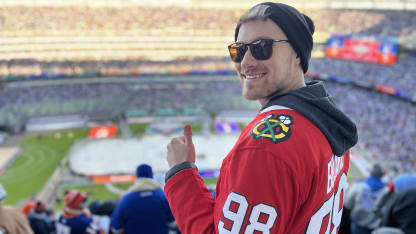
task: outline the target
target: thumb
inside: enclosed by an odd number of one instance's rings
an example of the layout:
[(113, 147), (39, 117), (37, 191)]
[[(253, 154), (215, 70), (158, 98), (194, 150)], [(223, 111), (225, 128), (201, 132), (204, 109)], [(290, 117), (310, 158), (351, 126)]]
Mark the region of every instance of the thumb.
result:
[(186, 124), (184, 128), (184, 135), (186, 142), (187, 147), (188, 145), (187, 160), (188, 161), (195, 163), (196, 159), (196, 157), (194, 145), (192, 139), (192, 128), (190, 124)]
[(186, 124), (184, 128), (184, 134), (186, 141), (186, 142), (188, 145), (193, 144), (192, 139), (192, 128), (190, 124)]

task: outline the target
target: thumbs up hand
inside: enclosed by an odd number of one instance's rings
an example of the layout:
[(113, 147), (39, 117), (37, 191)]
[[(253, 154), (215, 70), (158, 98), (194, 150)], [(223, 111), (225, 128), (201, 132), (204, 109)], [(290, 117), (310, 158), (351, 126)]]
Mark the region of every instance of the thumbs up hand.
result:
[(192, 139), (192, 129), (191, 125), (187, 124), (184, 128), (184, 135), (179, 137), (176, 137), (172, 138), (171, 142), (167, 145), (167, 159), (169, 167), (170, 168), (171, 168), (176, 165), (186, 161), (195, 163), (196, 157), (194, 145)]

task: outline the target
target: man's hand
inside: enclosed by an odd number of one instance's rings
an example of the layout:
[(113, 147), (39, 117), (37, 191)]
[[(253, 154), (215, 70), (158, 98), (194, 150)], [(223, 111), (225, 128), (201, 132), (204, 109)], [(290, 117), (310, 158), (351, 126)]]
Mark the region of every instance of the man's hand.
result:
[(171, 142), (167, 145), (167, 159), (169, 167), (170, 168), (171, 168), (176, 165), (186, 161), (195, 163), (196, 158), (194, 145), (192, 139), (192, 129), (191, 125), (187, 124), (186, 124), (184, 128), (184, 136), (172, 138)]

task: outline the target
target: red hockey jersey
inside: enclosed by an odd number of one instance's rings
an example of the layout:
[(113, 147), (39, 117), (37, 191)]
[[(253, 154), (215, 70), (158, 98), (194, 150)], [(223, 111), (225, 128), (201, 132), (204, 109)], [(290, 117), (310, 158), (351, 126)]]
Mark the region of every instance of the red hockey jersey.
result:
[[(256, 117), (243, 131), (234, 147), (224, 159), (221, 168), (216, 190), (216, 198), (214, 199), (196, 170), (191, 168), (181, 170), (169, 178), (165, 186), (165, 192), (174, 215), (180, 229), (184, 234), (227, 233), (238, 233), (242, 234), (261, 233), (297, 234), (338, 233), (342, 212), (344, 191), (347, 185), (347, 175), (349, 164), (349, 151), (345, 150), (343, 155), (335, 156), (333, 152), (340, 152), (337, 147), (337, 143), (348, 142), (341, 139), (336, 143), (328, 141), (333, 138), (332, 132), (325, 134), (327, 127), (318, 128), (316, 122), (309, 121), (315, 117), (307, 118), (298, 111), (277, 105), (272, 105), (260, 112)], [(349, 138), (352, 145), (356, 143), (357, 138), (354, 124), (350, 124), (351, 133)], [(336, 132), (347, 131), (343, 124), (338, 125), (336, 121), (333, 127)], [(323, 87), (314, 87), (321, 92)], [(329, 110), (328, 116), (334, 116)]]
[(343, 192), (347, 184), (347, 175), (349, 163), (349, 157), (348, 153), (342, 157), (333, 156), (330, 145), (320, 130), (307, 119), (294, 110), (281, 109), (265, 112), (258, 115), (244, 130), (235, 146), (223, 161), (217, 186), (215, 202), (195, 169), (188, 169), (180, 172), (169, 180), (164, 188), (182, 233), (285, 233), (336, 233), (341, 221)]

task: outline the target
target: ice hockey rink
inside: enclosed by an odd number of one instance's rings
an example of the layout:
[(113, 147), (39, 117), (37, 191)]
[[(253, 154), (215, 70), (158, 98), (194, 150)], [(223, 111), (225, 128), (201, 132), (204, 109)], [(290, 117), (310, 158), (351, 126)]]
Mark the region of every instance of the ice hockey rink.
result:
[[(148, 135), (140, 138), (122, 139), (83, 140), (75, 143), (69, 153), (69, 161), (71, 169), (76, 173), (89, 176), (100, 175), (123, 174), (134, 174), (137, 166), (142, 163), (150, 164), (155, 172), (166, 172), (169, 168), (166, 160), (167, 146), (172, 137), (159, 135)], [(235, 134), (227, 134), (225, 135), (215, 135), (207, 136), (193, 135), (193, 141), (196, 149), (197, 159), (197, 165), (200, 170), (214, 170), (220, 168), (222, 160), (232, 148), (239, 136)]]

